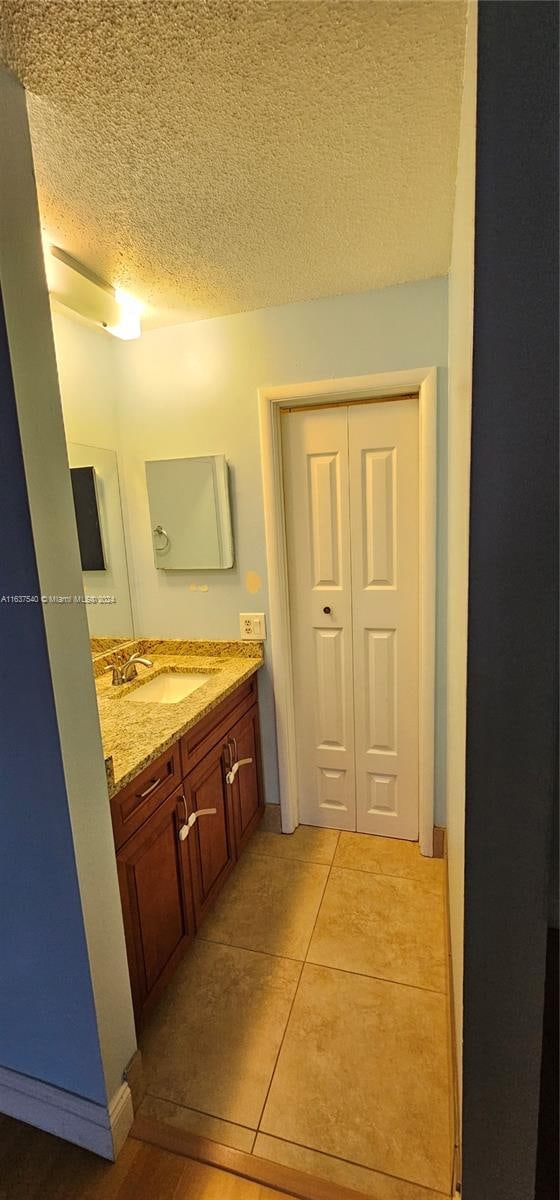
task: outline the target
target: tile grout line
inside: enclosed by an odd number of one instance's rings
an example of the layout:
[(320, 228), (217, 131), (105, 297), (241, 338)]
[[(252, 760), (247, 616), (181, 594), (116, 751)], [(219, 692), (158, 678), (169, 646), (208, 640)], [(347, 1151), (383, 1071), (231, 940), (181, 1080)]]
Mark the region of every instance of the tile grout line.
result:
[(239, 949), (245, 952), (266, 957), (270, 957), (284, 961), (294, 962), (300, 964), (306, 960), (299, 958), (295, 958), (294, 956), (284, 955), (268, 950), (260, 950), (230, 942), (223, 942), (207, 937), (201, 936), (203, 935), (197, 932), (195, 940), (211, 945), (216, 945), (228, 949)]
[(247, 1131), (256, 1135), (256, 1131), (252, 1126), (248, 1126), (238, 1121), (234, 1121), (200, 1109), (192, 1105), (186, 1105), (176, 1100), (165, 1096), (161, 1096), (154, 1092), (150, 1092), (149, 1086), (146, 1090), (146, 1097), (160, 1101), (187, 1112), (192, 1112), (197, 1114), (233, 1127)]
[(255, 1141), (260, 1130), (260, 1126), (264, 1113), (280, 1056), (286, 1035), (289, 1023), (295, 1003), (299, 988), (304, 965), (303, 960), (300, 964), (300, 969), (294, 993), (289, 1009), (283, 1033), (275, 1059), (269, 1082), (257, 1124), (255, 1135)]
[[(345, 1165), (354, 1166), (360, 1169), (381, 1175), (385, 1178), (405, 1183), (409, 1186), (443, 1197), (449, 1198), (450, 1194), (426, 1184), (421, 1184), (404, 1176), (397, 1176), (377, 1167), (370, 1166), (353, 1159), (347, 1159), (328, 1151), (319, 1150), (304, 1143), (296, 1142), (263, 1131), (262, 1136), (285, 1145), (294, 1146), (328, 1159), (330, 1158)], [(265, 1161), (278, 1161), (273, 1159), (266, 1159)], [(376, 1199), (372, 1195), (372, 1200)]]
[[(294, 855), (269, 854), (252, 847), (250, 843), (246, 849), (245, 853), (251, 857), (258, 858), (265, 861), (272, 859), (277, 862), (292, 863), (297, 862), (307, 865), (328, 867), (333, 864), (330, 862), (320, 861), (317, 859), (305, 858)], [(275, 836), (284, 836), (282, 835), (272, 835)]]
[(305, 959), (297, 959), (292, 956), (278, 954), (274, 952), (258, 950), (244, 946), (240, 946), (235, 943), (218, 942), (198, 934), (196, 939), (210, 945), (217, 945), (227, 949), (240, 949), (244, 952), (295, 963), (299, 965), (308, 965), (322, 967), (323, 969), (337, 971), (341, 973), (367, 979), (373, 979), (383, 982), (423, 991), (436, 995), (447, 995), (447, 991), (436, 988), (430, 988), (423, 985), (415, 984), (381, 975), (369, 974), (365, 972), (340, 967), (327, 963), (319, 962), (308, 957), (312, 938), (318, 919), (323, 897), (322, 897), (312, 933), (307, 950)]
[(340, 839), (340, 832), (339, 830), (336, 843), (323, 890), (313, 926), (305, 954), (304, 963), (308, 963), (308, 956), (312, 941), (318, 922), (329, 881), (332, 873), (334, 862)]
[[(253, 856), (264, 860), (272, 858), (276, 861), (291, 862), (299, 862), (311, 865), (327, 866), (341, 870), (346, 870), (379, 877), (400, 879), (406, 882), (423, 884), (425, 880), (418, 877), (379, 870), (373, 870), (363, 867), (352, 867), (345, 864), (335, 863), (334, 859), (329, 863), (319, 862), (314, 859), (302, 858), (277, 854), (267, 854), (249, 846), (246, 851)], [(431, 861), (443, 861), (435, 859)], [(432, 894), (437, 895), (438, 891)]]
[(438, 996), (447, 996), (447, 991), (434, 988), (429, 988), (423, 985), (409, 983), (402, 980), (398, 980), (379, 975), (367, 974), (363, 972), (350, 970), (346, 968), (338, 967), (327, 963), (319, 962), (306, 958), (304, 965), (316, 966), (326, 970), (335, 971), (343, 974), (365, 979), (370, 979), (400, 987), (404, 987)]
[[(269, 1084), (257, 1125), (257, 1129), (255, 1135), (255, 1142), (258, 1135), (268, 1099), (276, 1071), (294, 1006), (298, 995), (306, 959), (304, 959), (302, 963), (292, 1001), (271, 1076)], [(330, 864), (321, 896), (312, 930), (310, 936), (307, 948), (306, 955), (308, 951), (315, 928), (332, 868), (332, 864), (338, 845), (340, 834), (339, 832), (333, 854), (333, 859)]]

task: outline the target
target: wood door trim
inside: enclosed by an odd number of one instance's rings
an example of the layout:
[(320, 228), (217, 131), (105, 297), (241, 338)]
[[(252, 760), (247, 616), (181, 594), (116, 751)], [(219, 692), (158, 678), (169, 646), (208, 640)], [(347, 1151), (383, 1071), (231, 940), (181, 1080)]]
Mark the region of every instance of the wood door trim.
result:
[(164, 1124), (153, 1119), (139, 1116), (135, 1120), (130, 1135), (139, 1140), (169, 1151), (222, 1169), (227, 1172), (269, 1187), (298, 1200), (375, 1200), (375, 1197), (294, 1169), (220, 1144), (210, 1140)]

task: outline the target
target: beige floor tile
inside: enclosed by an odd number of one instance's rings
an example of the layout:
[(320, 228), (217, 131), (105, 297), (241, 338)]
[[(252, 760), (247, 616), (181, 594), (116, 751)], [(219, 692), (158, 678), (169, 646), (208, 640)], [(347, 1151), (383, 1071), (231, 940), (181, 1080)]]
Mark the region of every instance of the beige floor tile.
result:
[(328, 867), (318, 864), (264, 857), (247, 854), (239, 863), (224, 888), (212, 912), (202, 927), (200, 936), (206, 940), (303, 960), (307, 951), (328, 874)]
[(236, 1124), (256, 1129), (300, 974), (299, 963), (196, 940), (140, 1039), (148, 1093)]
[(349, 868), (381, 874), (421, 880), (427, 885), (431, 884), (436, 892), (443, 890), (445, 878), (445, 862), (441, 859), (426, 858), (420, 854), (418, 843), (370, 835), (341, 832), (333, 865), (343, 868)]
[(354, 1189), (377, 1200), (442, 1200), (442, 1196), (450, 1193), (437, 1192), (397, 1178), (288, 1142), (258, 1133), (252, 1153), (257, 1156), (329, 1181), (334, 1184)]
[(263, 816), (259, 828), (260, 831), (267, 832), (281, 833), (281, 821), (280, 806), (276, 804), (266, 804)]
[(300, 825), (291, 835), (265, 831), (260, 828), (252, 837), (247, 848), (249, 853), (265, 856), (284, 858), (327, 865), (332, 863), (337, 845), (339, 834), (336, 830)]
[(305, 964), (259, 1131), (443, 1192), (451, 1187), (451, 1155), (450, 1100), (446, 1000), (441, 994)]
[(222, 1120), (183, 1106), (148, 1095), (144, 1099), (136, 1115), (140, 1117), (150, 1118), (183, 1131), (197, 1135), (238, 1150), (250, 1153), (255, 1139), (255, 1131), (246, 1127)]
[(333, 868), (328, 881), (307, 956), (308, 961), (340, 969), (443, 992), (446, 988), (447, 968), (443, 895), (438, 895), (419, 881)]

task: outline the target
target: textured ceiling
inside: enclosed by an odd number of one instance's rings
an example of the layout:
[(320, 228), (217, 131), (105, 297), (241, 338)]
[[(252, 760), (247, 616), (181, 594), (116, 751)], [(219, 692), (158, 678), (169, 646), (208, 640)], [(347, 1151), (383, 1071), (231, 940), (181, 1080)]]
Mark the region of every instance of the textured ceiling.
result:
[(42, 221), (52, 239), (107, 281), (124, 287), (155, 308), (157, 323), (239, 311), (446, 274), (449, 262), (466, 8), (460, 0), (181, 0), (2, 0), (0, 7), (0, 52), (29, 90), (32, 133)]

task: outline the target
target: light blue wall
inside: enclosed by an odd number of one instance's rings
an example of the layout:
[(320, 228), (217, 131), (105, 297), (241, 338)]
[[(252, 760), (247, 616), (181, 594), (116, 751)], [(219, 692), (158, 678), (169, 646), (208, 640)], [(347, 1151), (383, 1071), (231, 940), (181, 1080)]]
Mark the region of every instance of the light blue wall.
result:
[[(123, 346), (121, 386), (118, 407), (136, 630), (140, 634), (226, 638), (238, 636), (238, 612), (267, 610), (266, 559), (257, 399), (258, 387), (427, 366), (437, 366), (439, 383), (439, 543), (438, 591), (436, 820), (443, 824), (445, 815), (444, 789), (445, 641), (446, 612), (445, 589), (447, 406), (447, 280), (442, 278), (377, 291), (290, 305), (148, 332), (139, 341)], [(208, 585), (208, 592), (190, 591), (193, 574), (154, 571), (144, 472), (144, 459), (224, 452), (231, 467), (237, 564), (232, 571), (197, 573), (194, 582)], [(270, 676), (263, 673), (261, 696), (267, 799), (274, 802), (278, 795), (273, 701)], [(253, 597), (245, 588), (246, 571), (256, 571), (263, 579), (263, 590)]]

